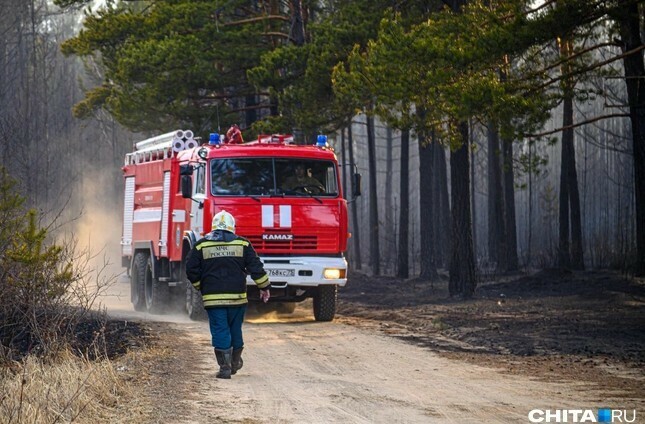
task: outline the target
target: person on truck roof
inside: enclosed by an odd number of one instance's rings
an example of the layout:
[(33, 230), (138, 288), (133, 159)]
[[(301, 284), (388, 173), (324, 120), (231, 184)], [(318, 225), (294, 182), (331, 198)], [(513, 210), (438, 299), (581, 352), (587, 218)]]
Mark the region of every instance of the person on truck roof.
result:
[(310, 176), (304, 164), (298, 163), (295, 167), (294, 174), (286, 178), (281, 188), (286, 191), (292, 191), (303, 192), (311, 194), (317, 194), (324, 193), (325, 190), (322, 184), (314, 177)]
[(243, 144), (244, 142), (242, 134), (240, 129), (238, 125), (234, 124), (229, 129), (226, 133), (225, 139), (225, 143), (232, 144)]
[(217, 378), (229, 379), (243, 366), (242, 353), (244, 345), (242, 327), (247, 304), (247, 292), (246, 277), (248, 272), (260, 291), (260, 299), (266, 303), (270, 297), (270, 281), (256, 252), (248, 240), (235, 234), (235, 218), (223, 209), (212, 218), (212, 231), (198, 241), (189, 253), (186, 263), (186, 275), (195, 288), (201, 292), (203, 303), (208, 315), (212, 342), (217, 362), (220, 367)]

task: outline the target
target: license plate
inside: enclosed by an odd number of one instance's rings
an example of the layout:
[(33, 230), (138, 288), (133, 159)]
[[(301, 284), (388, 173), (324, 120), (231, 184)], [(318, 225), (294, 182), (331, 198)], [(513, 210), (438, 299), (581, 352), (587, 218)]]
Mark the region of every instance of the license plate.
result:
[(295, 270), (293, 269), (268, 269), (266, 270), (269, 276), (274, 277), (291, 277), (295, 276)]

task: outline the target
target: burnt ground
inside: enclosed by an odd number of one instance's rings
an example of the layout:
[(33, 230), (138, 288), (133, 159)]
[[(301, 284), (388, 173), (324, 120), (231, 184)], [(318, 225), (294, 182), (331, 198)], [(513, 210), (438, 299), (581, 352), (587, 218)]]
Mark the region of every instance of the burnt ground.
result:
[(74, 333), (74, 337), (70, 344), (71, 351), (92, 360), (105, 358), (114, 359), (122, 356), (132, 349), (141, 348), (146, 346), (146, 341), (152, 337), (143, 325), (139, 322), (134, 322), (126, 320), (116, 320), (88, 319), (78, 323), (75, 328)]
[(449, 298), (447, 277), (439, 281), (403, 280), (391, 277), (374, 277), (355, 272), (350, 275), (347, 286), (339, 290), (338, 320), (353, 325), (379, 329), (388, 334), (428, 348), (444, 356), (472, 363), (499, 368), (504, 372), (525, 374), (547, 381), (574, 380), (596, 382), (613, 395), (641, 399), (645, 397), (645, 280), (631, 278), (612, 272), (574, 272), (558, 270), (544, 270), (531, 275), (506, 276), (480, 283), (472, 300), (457, 300)]
[[(5, 365), (12, 360), (20, 360), (29, 355), (44, 356), (54, 356), (62, 350), (69, 350), (72, 354), (92, 360), (107, 358), (112, 359), (120, 357), (133, 348), (140, 348), (145, 346), (149, 335), (139, 322), (108, 319), (104, 314), (95, 312), (85, 313), (79, 318), (73, 315), (71, 319), (60, 319), (61, 310), (38, 316), (37, 324), (31, 324), (25, 320), (0, 328), (0, 354), (0, 366)], [(15, 327), (19, 329), (11, 332)]]

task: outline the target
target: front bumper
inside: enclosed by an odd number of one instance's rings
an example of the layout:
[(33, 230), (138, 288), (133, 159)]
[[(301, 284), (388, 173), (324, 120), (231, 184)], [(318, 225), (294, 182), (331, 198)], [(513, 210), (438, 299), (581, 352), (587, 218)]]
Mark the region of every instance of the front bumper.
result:
[[(269, 276), (272, 288), (301, 287), (316, 287), (322, 285), (337, 285), (342, 287), (346, 285), (347, 281), (347, 262), (344, 257), (314, 257), (310, 256), (288, 257), (264, 257), (260, 257)], [(329, 279), (324, 277), (324, 273), (325, 269), (336, 269), (340, 271), (342, 278)], [(247, 276), (247, 285), (256, 286), (251, 278)]]

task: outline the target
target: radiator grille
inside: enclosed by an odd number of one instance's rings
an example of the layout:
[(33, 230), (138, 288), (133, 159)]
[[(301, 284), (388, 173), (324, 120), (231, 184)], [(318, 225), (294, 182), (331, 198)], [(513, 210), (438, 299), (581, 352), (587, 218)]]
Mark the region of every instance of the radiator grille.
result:
[[(248, 235), (246, 236), (253, 245), (256, 250), (265, 253), (282, 253), (297, 252), (310, 253), (318, 251), (335, 252), (338, 250), (338, 238), (335, 231), (328, 234), (302, 235), (294, 235), (292, 240), (263, 240), (262, 234)], [(278, 233), (270, 233), (273, 234), (280, 234)]]

